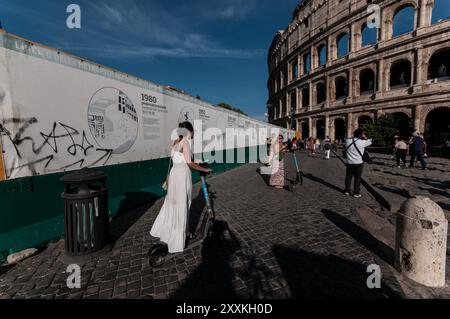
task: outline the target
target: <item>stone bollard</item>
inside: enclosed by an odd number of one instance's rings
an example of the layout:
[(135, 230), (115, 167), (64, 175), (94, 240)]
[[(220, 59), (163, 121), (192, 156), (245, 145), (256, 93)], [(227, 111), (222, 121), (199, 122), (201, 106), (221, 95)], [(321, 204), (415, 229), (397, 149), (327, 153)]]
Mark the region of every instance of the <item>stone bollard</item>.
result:
[(427, 197), (418, 196), (408, 200), (403, 204), (397, 217), (396, 242), (395, 261), (397, 270), (401, 272), (411, 279), (419, 283), (429, 287), (441, 287), (445, 286), (446, 280), (446, 260), (447, 240), (448, 222), (440, 206)]

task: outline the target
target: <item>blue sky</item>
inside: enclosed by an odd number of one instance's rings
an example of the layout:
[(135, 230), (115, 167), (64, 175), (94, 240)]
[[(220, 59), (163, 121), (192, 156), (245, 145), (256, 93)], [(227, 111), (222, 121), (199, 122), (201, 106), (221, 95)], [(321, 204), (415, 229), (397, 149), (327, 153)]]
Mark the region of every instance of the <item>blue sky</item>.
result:
[[(267, 51), (276, 32), (286, 27), (299, 0), (165, 0), (69, 0), (0, 0), (0, 18), (5, 29), (9, 32), (43, 44), (63, 50), (85, 58), (161, 84), (175, 86), (214, 104), (226, 102), (242, 109), (255, 118), (263, 119), (267, 97)], [(66, 7), (72, 3), (80, 5), (82, 12), (82, 30), (71, 30), (66, 27)]]

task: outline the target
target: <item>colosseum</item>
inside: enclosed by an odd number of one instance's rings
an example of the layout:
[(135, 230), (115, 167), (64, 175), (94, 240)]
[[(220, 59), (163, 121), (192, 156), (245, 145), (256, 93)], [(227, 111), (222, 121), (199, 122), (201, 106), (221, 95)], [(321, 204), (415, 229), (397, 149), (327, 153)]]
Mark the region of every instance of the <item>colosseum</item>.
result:
[(296, 129), (305, 137), (311, 136), (321, 139), (328, 135), (333, 141), (340, 141), (351, 134), (355, 128), (390, 113), (398, 120), (400, 133), (407, 135), (412, 129), (421, 131), (431, 143), (442, 145), (450, 134), (450, 0), (305, 0), (300, 2), (293, 12), (293, 17), (287, 28), (277, 33), (270, 48), (268, 59), (270, 77), (268, 83), (269, 90), (268, 115), (271, 123)]

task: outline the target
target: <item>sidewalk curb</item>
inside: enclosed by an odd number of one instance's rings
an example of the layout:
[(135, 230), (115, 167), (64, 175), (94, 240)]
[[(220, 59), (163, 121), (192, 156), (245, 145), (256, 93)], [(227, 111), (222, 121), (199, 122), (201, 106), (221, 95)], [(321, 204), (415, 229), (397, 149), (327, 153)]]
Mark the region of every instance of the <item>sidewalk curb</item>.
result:
[[(368, 191), (376, 200), (382, 207), (390, 211), (392, 211), (392, 206), (390, 202), (373, 187), (363, 176), (361, 179), (362, 184)], [(344, 168), (346, 164), (342, 157), (336, 153), (336, 151), (332, 149), (332, 153), (337, 157), (344, 166)]]

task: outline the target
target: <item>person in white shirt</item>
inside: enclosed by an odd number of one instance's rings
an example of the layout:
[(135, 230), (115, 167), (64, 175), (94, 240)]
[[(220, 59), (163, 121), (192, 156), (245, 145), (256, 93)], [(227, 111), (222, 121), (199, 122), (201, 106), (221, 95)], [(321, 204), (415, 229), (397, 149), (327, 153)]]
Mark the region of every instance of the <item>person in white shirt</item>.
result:
[(361, 196), (360, 188), (363, 169), (364, 164), (363, 157), (364, 152), (366, 148), (372, 145), (372, 139), (367, 139), (362, 129), (356, 129), (352, 138), (347, 139), (345, 144), (346, 150), (346, 158), (345, 156), (346, 165), (345, 194), (349, 196), (350, 194), (351, 183), (354, 176), (354, 192), (353, 196), (356, 198), (360, 198)]

